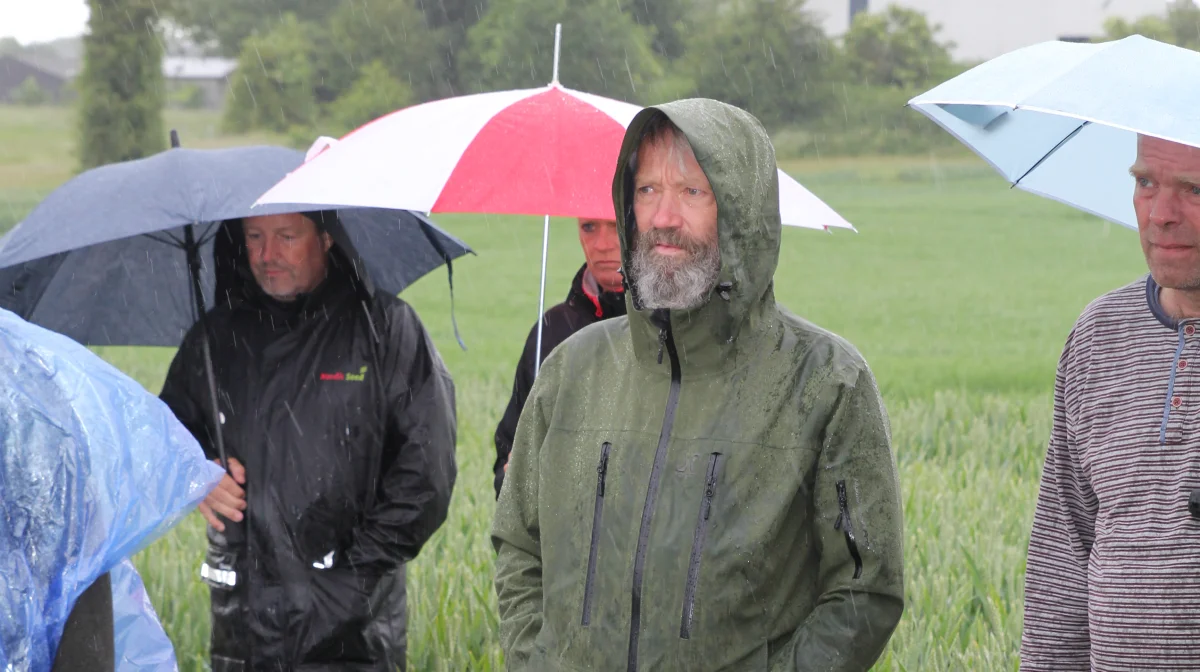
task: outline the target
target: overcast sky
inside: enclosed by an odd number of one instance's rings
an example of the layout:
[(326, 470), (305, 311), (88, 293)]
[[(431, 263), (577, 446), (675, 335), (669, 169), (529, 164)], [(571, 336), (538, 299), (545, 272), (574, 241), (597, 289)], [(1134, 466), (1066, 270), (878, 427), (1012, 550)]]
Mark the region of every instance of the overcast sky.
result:
[(89, 15), (85, 0), (0, 0), (0, 37), (12, 36), (23, 44), (47, 41), (62, 37), (76, 36), (84, 32)]
[[(1104, 19), (1112, 14), (1131, 18), (1142, 14), (1163, 12), (1167, 0), (898, 0), (902, 4), (924, 11), (935, 21), (944, 24), (943, 38), (957, 42), (956, 56), (963, 58), (990, 58), (1019, 47), (1069, 34), (1098, 35)], [(23, 44), (82, 34), (89, 15), (85, 0), (0, 0), (0, 37), (14, 36)], [(808, 0), (807, 5), (825, 16), (825, 28), (830, 34), (839, 35), (847, 26), (848, 0)], [(870, 11), (879, 11), (887, 5), (889, 0), (869, 0)]]

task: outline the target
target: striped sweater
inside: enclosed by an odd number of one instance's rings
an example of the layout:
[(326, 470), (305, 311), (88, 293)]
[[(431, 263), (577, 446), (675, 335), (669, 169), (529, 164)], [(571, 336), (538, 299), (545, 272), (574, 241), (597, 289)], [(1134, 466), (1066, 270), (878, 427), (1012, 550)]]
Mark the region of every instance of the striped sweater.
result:
[(1200, 522), (1188, 512), (1189, 494), (1200, 486), (1200, 320), (1173, 321), (1160, 307), (1157, 284), (1148, 276), (1091, 302), (1077, 322), (1061, 355), (1056, 377), (1053, 423), (1028, 552), (1021, 671), (1131, 671), (1200, 670)]

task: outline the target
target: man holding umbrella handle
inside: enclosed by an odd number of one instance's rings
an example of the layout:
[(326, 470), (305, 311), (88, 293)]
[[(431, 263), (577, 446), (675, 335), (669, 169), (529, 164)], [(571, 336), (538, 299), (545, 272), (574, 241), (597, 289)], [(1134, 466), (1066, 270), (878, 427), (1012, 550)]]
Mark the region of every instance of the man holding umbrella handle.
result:
[[(199, 508), (210, 525), (208, 557), (201, 575), (212, 586), (212, 670), (298, 669), (380, 671), (406, 665), (406, 595), (403, 569), (444, 521), (455, 479), (456, 416), (453, 381), (414, 310), (398, 298), (375, 290), (335, 211), (255, 216), (223, 222), (214, 239), (215, 306), (189, 331), (169, 371), (161, 397), (215, 459), (215, 432), (221, 431), (227, 446), (227, 475)], [(212, 379), (206, 369), (205, 332), (211, 348)], [(211, 413), (210, 396), (218, 397), (217, 413)]]

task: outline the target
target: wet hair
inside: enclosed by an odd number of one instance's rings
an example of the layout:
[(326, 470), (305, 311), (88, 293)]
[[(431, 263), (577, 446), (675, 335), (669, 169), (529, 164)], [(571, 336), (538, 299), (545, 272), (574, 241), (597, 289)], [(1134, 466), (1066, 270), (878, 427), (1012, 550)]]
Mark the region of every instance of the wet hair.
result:
[(338, 220), (337, 210), (321, 210), (319, 211), (313, 211), (301, 212), (300, 214), (314, 222), (318, 233), (326, 233)]
[(642, 129), (638, 144), (628, 158), (626, 168), (631, 179), (636, 175), (640, 149), (648, 144), (652, 145), (671, 140), (681, 157), (690, 154), (694, 156), (694, 151), (687, 137), (683, 132), (665, 113), (655, 110)]

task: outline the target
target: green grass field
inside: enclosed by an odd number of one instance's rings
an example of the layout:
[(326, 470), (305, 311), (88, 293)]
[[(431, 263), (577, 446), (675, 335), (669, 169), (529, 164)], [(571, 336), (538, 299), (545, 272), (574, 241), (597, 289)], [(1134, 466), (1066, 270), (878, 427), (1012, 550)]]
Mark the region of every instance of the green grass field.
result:
[[(792, 310), (848, 338), (860, 348), (880, 381), (891, 417), (905, 507), (907, 604), (902, 622), (877, 670), (1015, 670), (1021, 629), (1024, 556), (1050, 417), (1050, 396), (1058, 352), (1075, 318), (1091, 298), (1136, 278), (1145, 269), (1135, 233), (1007, 187), (977, 160), (957, 155), (898, 159), (831, 160), (783, 166), (857, 226), (859, 233), (786, 229), (776, 284), (778, 300)], [(410, 670), (501, 670), (489, 529), (494, 503), (491, 485), (492, 433), (507, 400), (513, 365), (537, 312), (541, 225), (535, 217), (437, 216), (436, 220), (479, 252), (455, 264), (456, 315), (469, 351), (461, 351), (453, 339), (445, 270), (430, 274), (401, 295), (416, 307), (456, 379), (459, 410), (459, 477), (449, 519), (410, 568)], [(196, 514), (135, 559), (185, 670), (206, 670), (207, 596), (195, 573), (204, 548), (203, 525)], [(6, 228), (71, 172), (70, 120), (63, 111), (0, 109), (0, 229)], [(571, 221), (553, 221), (547, 302), (558, 302), (582, 259)], [(108, 348), (103, 355), (157, 393), (172, 351)], [(267, 138), (219, 138), (202, 116), (172, 113), (167, 121), (202, 139), (195, 146), (261, 141)]]

